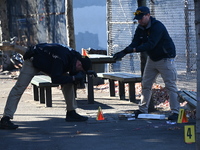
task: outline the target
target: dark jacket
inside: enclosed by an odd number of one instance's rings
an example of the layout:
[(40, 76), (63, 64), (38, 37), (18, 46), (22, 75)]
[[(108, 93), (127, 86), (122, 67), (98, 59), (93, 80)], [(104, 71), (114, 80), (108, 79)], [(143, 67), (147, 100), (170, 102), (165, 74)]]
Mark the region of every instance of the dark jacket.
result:
[(52, 44), (43, 43), (35, 46), (34, 49), (33, 63), (34, 67), (47, 74), (51, 77), (52, 81), (52, 83), (61, 84), (72, 83), (73, 81), (72, 76), (68, 76), (70, 75), (65, 73), (69, 72), (72, 72), (75, 66), (76, 60), (76, 55), (80, 55), (81, 54), (70, 48), (64, 45), (54, 43)]
[(139, 25), (138, 26), (135, 32), (135, 34), (131, 44), (130, 43), (129, 47), (136, 48), (136, 52), (142, 52), (146, 51), (150, 58), (154, 61), (158, 61), (164, 58), (173, 58), (177, 55), (176, 54), (175, 46), (170, 36), (169, 35), (167, 30), (165, 26), (159, 21), (152, 17), (150, 17), (150, 21), (147, 27), (145, 28)]

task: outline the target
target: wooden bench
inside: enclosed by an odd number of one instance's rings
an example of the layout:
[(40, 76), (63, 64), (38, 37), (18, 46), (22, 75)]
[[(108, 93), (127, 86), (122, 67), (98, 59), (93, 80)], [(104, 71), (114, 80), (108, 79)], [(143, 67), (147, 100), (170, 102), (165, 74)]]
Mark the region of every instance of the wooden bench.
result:
[(109, 84), (110, 96), (115, 96), (115, 86), (114, 81), (118, 81), (119, 87), (119, 94), (120, 100), (125, 100), (125, 83), (128, 83), (129, 85), (129, 101), (132, 102), (136, 102), (135, 87), (135, 83), (143, 81), (140, 75), (136, 75), (131, 73), (121, 72), (110, 72), (108, 73), (97, 73), (98, 77), (100, 77), (104, 79), (108, 79), (109, 80)]
[[(33, 84), (33, 88), (34, 100), (36, 101), (40, 101), (40, 103), (45, 103), (46, 105), (46, 107), (52, 107), (52, 96), (51, 87), (57, 87), (60, 85), (58, 84), (53, 84), (50, 77), (46, 75), (35, 75), (31, 81), (32, 86)], [(93, 75), (89, 75), (88, 73), (87, 77), (88, 81), (87, 91), (88, 89), (88, 103), (93, 104), (94, 102), (94, 98), (93, 81)], [(74, 88), (75, 92), (75, 96), (77, 96), (76, 92), (77, 88), (75, 86)]]
[(34, 100), (36, 101), (40, 101), (40, 103), (45, 103), (46, 105), (46, 107), (52, 107), (52, 94), (51, 87), (57, 87), (60, 85), (58, 84), (52, 84), (51, 78), (49, 76), (43, 75), (35, 75), (31, 81), (32, 86), (33, 84), (33, 88)]
[(196, 109), (197, 105), (197, 98), (196, 100), (197, 96), (197, 93), (193, 91), (189, 91), (183, 90), (185, 91), (178, 91), (178, 94), (181, 100), (187, 101), (189, 105), (189, 107), (192, 111), (192, 109)]

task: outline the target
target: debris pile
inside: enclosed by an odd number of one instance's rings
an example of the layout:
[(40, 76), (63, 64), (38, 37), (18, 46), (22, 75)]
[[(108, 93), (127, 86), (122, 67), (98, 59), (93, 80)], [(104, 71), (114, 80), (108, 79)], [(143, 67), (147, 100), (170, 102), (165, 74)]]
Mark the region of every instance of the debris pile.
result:
[[(154, 103), (155, 108), (157, 109), (161, 109), (165, 111), (170, 111), (169, 99), (169, 95), (166, 88), (161, 86), (161, 85), (154, 83), (152, 87), (152, 99)], [(95, 92), (99, 92), (101, 93), (105, 92), (109, 93), (109, 84), (107, 83), (105, 84), (99, 85), (94, 88)], [(141, 97), (142, 88), (141, 83), (137, 83), (135, 84), (136, 94), (137, 98), (140, 99)], [(189, 118), (195, 119), (195, 110), (186, 110), (186, 113)], [(118, 83), (116, 80), (115, 85), (115, 92), (117, 96), (118, 92)], [(125, 91), (127, 95), (129, 89), (128, 84), (125, 84)], [(181, 105), (179, 106), (183, 107), (188, 103), (186, 102), (184, 102), (179, 104)]]
[[(156, 108), (157, 107), (169, 107), (169, 96), (165, 87), (163, 88), (161, 85), (157, 84), (154, 83), (152, 89), (152, 98), (154, 102)], [(109, 92), (109, 84), (107, 83), (105, 84), (99, 85), (95, 87), (96, 92)], [(136, 83), (135, 86), (136, 91), (135, 91), (136, 93), (136, 95), (139, 99), (141, 96), (142, 88), (141, 83)], [(118, 90), (118, 83), (116, 80), (115, 85), (115, 92), (117, 95), (119, 91)], [(128, 93), (129, 88), (128, 84), (125, 84), (125, 91), (127, 95)]]

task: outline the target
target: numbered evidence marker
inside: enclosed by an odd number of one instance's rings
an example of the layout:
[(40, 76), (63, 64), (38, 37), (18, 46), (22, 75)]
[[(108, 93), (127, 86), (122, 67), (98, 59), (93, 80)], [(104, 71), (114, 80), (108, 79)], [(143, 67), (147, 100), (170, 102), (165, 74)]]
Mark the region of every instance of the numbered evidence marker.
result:
[(185, 143), (194, 143), (195, 141), (195, 130), (194, 125), (185, 125), (184, 128), (184, 135)]
[(188, 118), (186, 116), (185, 110), (184, 109), (180, 109), (179, 112), (177, 123), (184, 123), (188, 122)]

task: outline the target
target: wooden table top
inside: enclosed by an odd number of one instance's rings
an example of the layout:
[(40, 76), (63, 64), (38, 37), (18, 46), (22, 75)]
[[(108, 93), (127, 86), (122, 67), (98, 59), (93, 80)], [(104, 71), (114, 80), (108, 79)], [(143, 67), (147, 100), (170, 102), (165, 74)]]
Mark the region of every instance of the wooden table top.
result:
[(108, 63), (116, 63), (116, 60), (114, 60), (113, 56), (104, 55), (98, 54), (89, 54), (89, 58), (90, 58), (93, 64)]
[(132, 73), (120, 72), (109, 72), (107, 73), (103, 73), (103, 77), (116, 80), (124, 82), (133, 82), (131, 81), (136, 82), (141, 82), (142, 78), (141, 79), (141, 75), (137, 75)]

